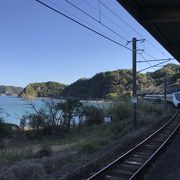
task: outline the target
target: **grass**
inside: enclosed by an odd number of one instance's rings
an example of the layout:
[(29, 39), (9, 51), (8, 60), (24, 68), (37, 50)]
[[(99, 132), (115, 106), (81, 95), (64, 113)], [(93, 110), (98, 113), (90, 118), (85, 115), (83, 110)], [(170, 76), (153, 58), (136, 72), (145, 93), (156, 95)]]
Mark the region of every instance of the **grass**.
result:
[(96, 152), (100, 147), (100, 143), (99, 145), (98, 141), (94, 140), (91, 140), (87, 141), (83, 143), (79, 146), (79, 152), (89, 154)]
[(133, 129), (131, 121), (131, 119), (123, 119), (123, 120), (116, 122), (110, 125), (109, 129), (111, 133), (112, 137), (116, 138), (115, 139), (119, 137), (121, 137), (129, 132), (129, 131)]
[(29, 147), (23, 147), (10, 148), (0, 149), (0, 167), (6, 164), (9, 164), (14, 162), (17, 161), (29, 158), (33, 154), (33, 150), (31, 146), (27, 146)]
[[(124, 104), (116, 104), (113, 109), (111, 109), (110, 113), (115, 113), (113, 117), (114, 118), (112, 123), (108, 125), (103, 124), (99, 125), (88, 126), (77, 129), (72, 129), (67, 133), (62, 134), (59, 136), (46, 136), (39, 138), (31, 140), (24, 141), (24, 135), (21, 143), (21, 136), (17, 136), (19, 143), (11, 146), (11, 142), (7, 143), (0, 147), (0, 167), (7, 165), (16, 164), (15, 162), (25, 160), (28, 165), (28, 161), (34, 162), (29, 164), (29, 166), (34, 166), (31, 164), (36, 164), (44, 176), (50, 174), (54, 172), (58, 169), (71, 168), (75, 166), (78, 166), (90, 160), (92, 156), (97, 156), (95, 155), (103, 151), (104, 149), (131, 132), (133, 132), (133, 126), (131, 118), (129, 111), (129, 103), (127, 106)], [(158, 114), (158, 119), (164, 118), (168, 114), (168, 110), (165, 114), (162, 114), (162, 107), (157, 105), (154, 110), (150, 104), (146, 102), (142, 102), (141, 104), (138, 104), (137, 118), (138, 122), (138, 127), (147, 127), (154, 123), (154, 119)], [(21, 171), (20, 169), (17, 171)]]

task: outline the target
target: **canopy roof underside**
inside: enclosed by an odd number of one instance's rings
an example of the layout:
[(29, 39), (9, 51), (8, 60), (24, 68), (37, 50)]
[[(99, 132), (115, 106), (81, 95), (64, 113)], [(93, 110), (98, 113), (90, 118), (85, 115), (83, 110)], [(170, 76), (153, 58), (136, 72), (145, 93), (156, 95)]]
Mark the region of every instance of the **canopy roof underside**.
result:
[(150, 32), (169, 53), (180, 62), (180, 0), (116, 0), (141, 24), (141, 25)]

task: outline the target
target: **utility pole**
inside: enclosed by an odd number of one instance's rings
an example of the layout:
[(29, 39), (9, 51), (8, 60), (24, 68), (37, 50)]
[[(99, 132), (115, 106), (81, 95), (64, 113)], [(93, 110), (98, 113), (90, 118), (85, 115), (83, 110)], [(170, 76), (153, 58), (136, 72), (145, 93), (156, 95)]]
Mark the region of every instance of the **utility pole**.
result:
[(167, 107), (167, 75), (165, 71), (164, 82), (164, 109), (168, 108)]
[(133, 83), (132, 82), (133, 87), (132, 88), (133, 92), (132, 96), (133, 94), (133, 102), (132, 100), (133, 108), (133, 120), (134, 128), (136, 128), (137, 124), (136, 116), (136, 112), (137, 106), (136, 108), (137, 101), (137, 97), (136, 90), (137, 92), (136, 81), (136, 70), (137, 72), (136, 68), (137, 70), (136, 65), (136, 50), (137, 52), (136, 48), (137, 49), (136, 45), (137, 39), (135, 38), (133, 38), (132, 43), (132, 75), (133, 75), (132, 79)]
[(132, 106), (132, 117), (134, 128), (138, 127), (137, 126), (137, 120), (136, 116), (137, 104), (138, 99), (137, 98), (137, 75), (136, 77), (137, 71), (137, 62), (136, 58), (137, 60), (136, 54), (137, 56), (137, 41), (140, 41), (142, 44), (145, 40), (146, 39), (141, 39), (137, 40), (136, 38), (133, 38), (132, 41), (128, 41), (127, 44), (132, 43), (132, 92), (133, 90), (132, 95), (133, 96), (131, 100)]
[[(137, 96), (137, 75), (136, 77), (137, 71), (137, 59), (136, 61), (137, 57), (136, 58), (137, 54), (137, 41), (140, 41), (142, 44), (145, 40), (146, 39), (141, 39), (137, 40), (136, 38), (133, 38), (132, 41), (128, 41), (127, 44), (132, 43), (132, 96), (131, 100), (132, 106), (132, 117), (134, 128), (135, 130), (137, 126), (137, 120), (136, 116), (137, 104), (138, 101)], [(139, 49), (139, 51), (144, 51), (140, 49)]]

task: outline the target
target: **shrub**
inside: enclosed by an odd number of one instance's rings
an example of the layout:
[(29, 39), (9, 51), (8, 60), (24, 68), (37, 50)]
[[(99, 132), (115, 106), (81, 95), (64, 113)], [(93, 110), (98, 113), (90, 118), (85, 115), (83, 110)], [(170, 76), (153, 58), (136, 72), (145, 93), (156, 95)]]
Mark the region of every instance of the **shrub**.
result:
[(110, 125), (109, 129), (113, 136), (117, 136), (118, 135), (122, 136), (126, 134), (126, 133), (132, 129), (132, 124), (130, 119), (124, 119), (124, 120), (113, 123)]
[(83, 153), (89, 154), (92, 153), (96, 152), (99, 148), (100, 147), (97, 141), (91, 140), (86, 142), (81, 145), (80, 146), (80, 152)]
[(86, 108), (86, 110), (85, 114), (87, 119), (86, 120), (86, 125), (102, 124), (104, 120), (104, 115), (103, 110), (102, 110), (99, 108), (92, 106), (90, 106)]
[(5, 139), (3, 138), (8, 138), (12, 136), (12, 128), (1, 119), (0, 120), (0, 140)]
[(120, 120), (127, 118), (129, 118), (131, 115), (131, 108), (130, 103), (126, 102), (115, 102), (117, 103), (113, 103), (109, 111), (109, 114), (112, 116), (113, 120), (117, 121)]

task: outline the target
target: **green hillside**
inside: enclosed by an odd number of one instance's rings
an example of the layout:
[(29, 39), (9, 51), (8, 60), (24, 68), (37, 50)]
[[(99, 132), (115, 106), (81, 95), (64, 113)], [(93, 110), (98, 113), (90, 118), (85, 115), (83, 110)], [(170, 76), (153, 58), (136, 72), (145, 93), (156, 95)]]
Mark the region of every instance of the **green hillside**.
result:
[[(73, 83), (68, 86), (66, 86), (63, 84), (55, 82), (38, 83), (34, 83), (30, 84), (20, 93), (19, 97), (29, 97), (27, 98), (36, 97), (47, 97), (52, 96), (73, 97), (85, 99), (93, 99), (112, 98), (118, 95), (132, 95), (132, 71), (127, 69), (119, 69), (121, 70), (102, 72), (97, 74), (91, 78), (87, 79), (88, 78), (82, 78)], [(156, 71), (152, 72), (148, 72), (144, 74), (142, 73), (137, 73), (137, 93), (139, 94), (154, 93), (158, 93), (163, 92), (163, 88), (165, 71), (167, 72), (167, 80), (168, 84), (180, 83), (180, 71), (179, 73), (180, 66), (175, 64), (169, 64)]]
[(158, 70), (154, 72), (146, 73), (148, 77), (152, 78), (154, 83), (154, 87), (157, 88), (153, 90), (158, 93), (159, 92), (163, 92), (164, 85), (164, 81), (165, 73), (166, 71), (167, 87), (167, 93), (172, 93), (174, 91), (180, 91), (180, 65), (172, 64), (168, 64)]
[(169, 82), (170, 83), (175, 83), (180, 82), (180, 65), (172, 64), (168, 64), (158, 70), (154, 72), (147, 73), (147, 77), (148, 76), (155, 80), (155, 84), (157, 85), (161, 85), (163, 83), (164, 79), (163, 79), (165, 75), (165, 71), (167, 74), (167, 79)]
[[(109, 96), (115, 96), (119, 94), (121, 95), (126, 94), (131, 94), (132, 84), (131, 86), (132, 79), (132, 75), (131, 70), (124, 69), (124, 70), (111, 71), (99, 73), (97, 74), (93, 77), (89, 79), (80, 79), (67, 87), (66, 87), (62, 93), (62, 96), (69, 97), (69, 96), (83, 98), (105, 98)], [(138, 86), (138, 90), (140, 91), (145, 88), (146, 88), (152, 84), (152, 82), (151, 78), (149, 78), (144, 74), (137, 74)]]
[(66, 86), (65, 85), (60, 83), (54, 82), (49, 81), (49, 82), (36, 83), (32, 83), (25, 87), (23, 91), (19, 94), (19, 97), (29, 98), (38, 97), (50, 97), (59, 96), (63, 90)]

